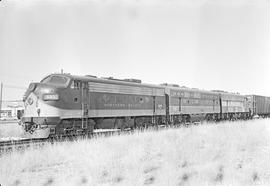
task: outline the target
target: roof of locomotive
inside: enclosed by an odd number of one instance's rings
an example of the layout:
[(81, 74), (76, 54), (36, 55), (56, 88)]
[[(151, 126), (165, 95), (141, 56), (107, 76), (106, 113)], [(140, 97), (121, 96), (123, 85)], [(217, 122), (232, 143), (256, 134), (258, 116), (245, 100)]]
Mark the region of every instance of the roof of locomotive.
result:
[(181, 87), (173, 87), (169, 86), (168, 88), (170, 88), (172, 90), (177, 90), (182, 91), (180, 90), (185, 91), (194, 92), (203, 93), (215, 95), (220, 95), (216, 92), (211, 91), (207, 90), (204, 90), (195, 88)]
[(239, 97), (243, 98), (248, 97), (246, 95), (242, 95), (238, 93), (225, 92), (221, 92), (222, 97), (223, 96), (232, 97), (236, 97), (241, 98)]
[(115, 84), (119, 84), (133, 86), (139, 86), (155, 88), (164, 88), (164, 86), (155, 85), (153, 84), (139, 83), (127, 81), (118, 79), (100, 78), (93, 76), (83, 76), (67, 74), (50, 74), (53, 75), (58, 75), (65, 76), (73, 80), (75, 79), (77, 80), (88, 81), (102, 83)]
[(54, 73), (47, 76), (46, 77), (50, 76), (51, 75), (55, 75), (64, 76), (69, 78), (73, 80), (75, 79), (84, 81), (88, 81), (101, 83), (118, 84), (133, 86), (140, 86), (145, 87), (165, 89), (185, 91), (195, 92), (211, 94), (220, 95), (218, 94), (224, 95), (228, 95), (243, 96), (243, 95), (226, 92), (222, 91), (222, 92), (217, 91), (203, 90), (195, 88), (181, 87), (176, 87), (172, 85), (159, 85), (143, 83), (134, 82), (117, 79), (109, 78), (99, 78), (95, 76), (86, 75), (86, 76), (77, 75), (73, 75), (65, 73), (61, 74), (62, 73)]

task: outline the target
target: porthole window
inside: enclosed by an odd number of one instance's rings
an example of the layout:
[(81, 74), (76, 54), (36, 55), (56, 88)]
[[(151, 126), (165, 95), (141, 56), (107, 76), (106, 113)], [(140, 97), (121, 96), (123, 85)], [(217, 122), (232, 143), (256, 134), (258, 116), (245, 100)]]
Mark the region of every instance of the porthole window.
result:
[(78, 98), (74, 98), (74, 102), (78, 102)]

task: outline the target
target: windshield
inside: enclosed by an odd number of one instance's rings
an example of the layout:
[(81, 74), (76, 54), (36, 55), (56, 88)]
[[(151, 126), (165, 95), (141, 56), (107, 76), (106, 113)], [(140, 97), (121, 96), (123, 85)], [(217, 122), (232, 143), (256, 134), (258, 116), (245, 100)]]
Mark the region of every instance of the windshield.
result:
[(68, 84), (70, 79), (68, 77), (56, 75), (51, 75), (47, 77), (42, 80), (41, 83), (51, 84), (56, 85), (65, 86), (65, 88)]

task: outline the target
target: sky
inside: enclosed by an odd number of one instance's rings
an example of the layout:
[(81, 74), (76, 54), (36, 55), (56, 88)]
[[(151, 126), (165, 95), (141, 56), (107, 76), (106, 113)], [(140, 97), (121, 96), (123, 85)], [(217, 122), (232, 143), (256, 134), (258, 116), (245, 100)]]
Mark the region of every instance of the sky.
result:
[(23, 94), (30, 83), (39, 81), (48, 74), (64, 70), (64, 72), (79, 75), (95, 75), (99, 77), (131, 78), (141, 79), (145, 83), (159, 84), (164, 83), (171, 83), (189, 87), (207, 90), (222, 90), (244, 94), (254, 94), (270, 96), (270, 88), (269, 84), (270, 76), (270, 0), (264, 0), (110, 0), (19, 0), (1, 0), (0, 5), (0, 80), (3, 84), (3, 100), (22, 99)]

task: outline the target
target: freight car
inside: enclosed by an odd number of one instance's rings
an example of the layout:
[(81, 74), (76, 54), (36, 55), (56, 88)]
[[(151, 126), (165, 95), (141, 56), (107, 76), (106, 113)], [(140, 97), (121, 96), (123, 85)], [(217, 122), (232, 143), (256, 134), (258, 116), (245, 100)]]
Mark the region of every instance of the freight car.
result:
[(249, 106), (248, 107), (251, 114), (253, 116), (257, 115), (263, 117), (269, 117), (270, 115), (270, 97), (255, 95), (249, 95), (248, 97), (247, 95), (248, 101)]
[(207, 91), (165, 84), (161, 85), (142, 84), (140, 80), (132, 79), (127, 79), (123, 80), (111, 78), (98, 78), (94, 76), (76, 76), (68, 74), (51, 74), (43, 79), (40, 83), (31, 83), (24, 96), (25, 110), (24, 114), (21, 120), (24, 127), (25, 131), (32, 133), (43, 132), (44, 136), (65, 135), (92, 132), (94, 128), (116, 128), (121, 129), (143, 127), (150, 125), (170, 124), (206, 120), (214, 120), (242, 118), (248, 117), (249, 113), (249, 109), (247, 109), (247, 99), (245, 96), (218, 91)]

